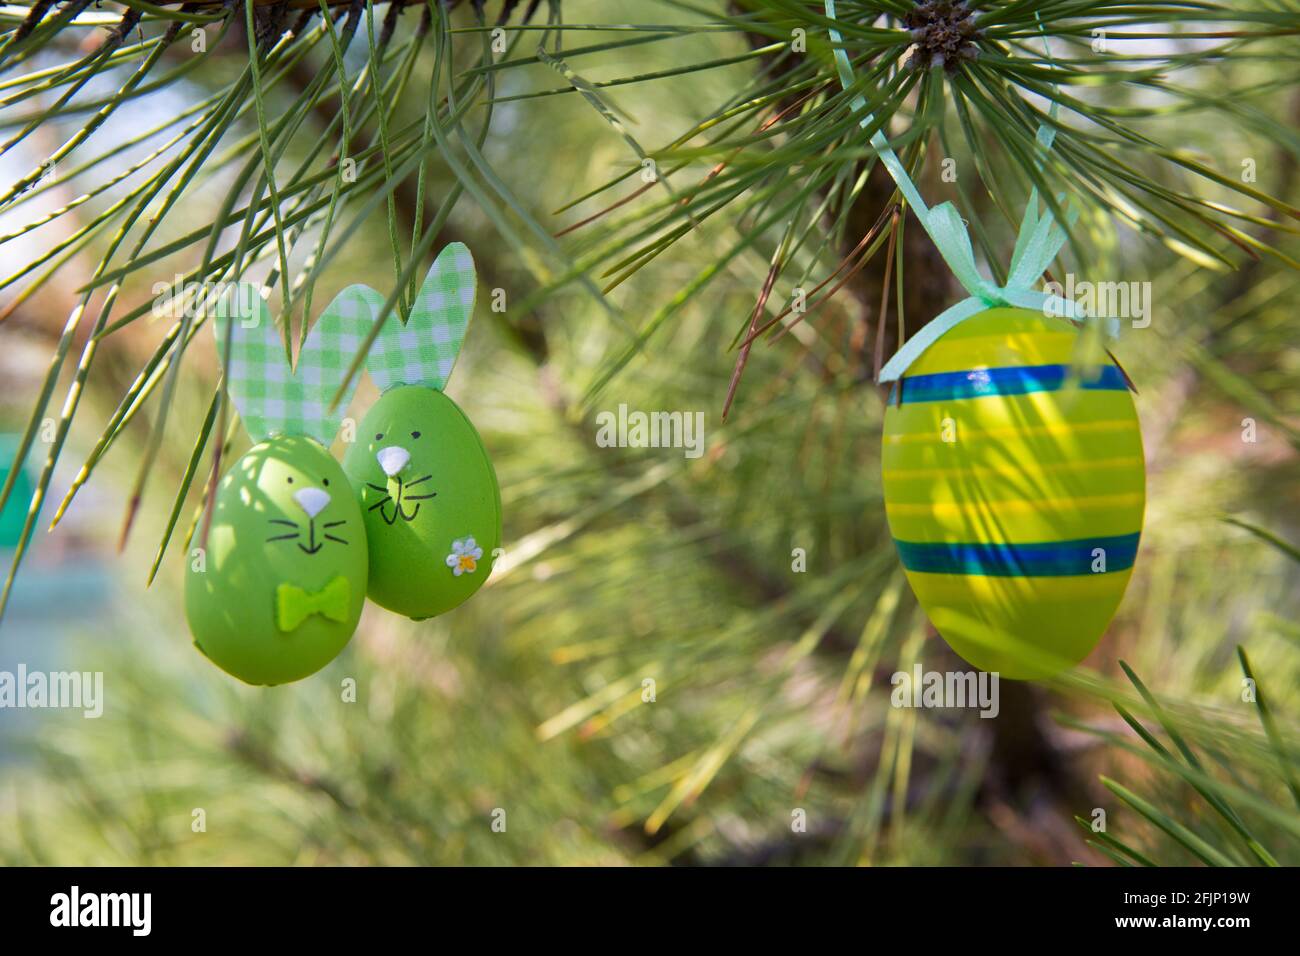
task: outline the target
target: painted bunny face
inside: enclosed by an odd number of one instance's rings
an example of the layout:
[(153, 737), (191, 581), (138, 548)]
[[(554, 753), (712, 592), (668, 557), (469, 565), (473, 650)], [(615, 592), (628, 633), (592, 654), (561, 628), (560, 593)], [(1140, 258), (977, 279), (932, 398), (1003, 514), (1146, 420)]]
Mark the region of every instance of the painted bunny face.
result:
[(294, 436), (282, 436), (247, 452), (226, 477), (239, 488), (236, 493), (240, 506), (262, 519), (266, 544), (278, 546), (267, 550), (286, 553), (290, 560), (298, 555), (333, 557), (333, 551), (346, 549), (357, 527), (354, 513), (347, 500), (351, 495), (351, 489), (335, 460), (327, 454), (322, 458), (320, 446), (310, 439)]
[(241, 287), (239, 300), (226, 299), (216, 319), (219, 353), (229, 352), (226, 387), (257, 444), (235, 463), (219, 484), (203, 559), (191, 563), (186, 582), (186, 613), (197, 647), (219, 667), (250, 684), (276, 685), (309, 676), (335, 658), (353, 634), (364, 602), (368, 568), (365, 528), (347, 477), (324, 446), (332, 439), (350, 391), (333, 414), (327, 408), (348, 363), (360, 347), (370, 320), (368, 307), (355, 290), (346, 290), (328, 307), (304, 343), (294, 370), (286, 362), (284, 345), (256, 291)]
[(370, 564), (369, 597), (379, 605), (418, 620), (455, 608), (479, 589), (487, 578), (501, 535), (500, 497), (495, 474), (479, 435), (464, 413), (442, 390), (458, 356), (473, 306), (475, 285), (473, 261), (463, 244), (451, 244), (440, 254), (423, 285), (407, 326), (390, 316), (368, 356), (367, 368), (384, 393), (364, 418), (343, 461), (366, 524)]
[[(462, 485), (461, 476), (454, 473), (456, 461), (448, 452), (449, 434), (459, 411), (443, 393), (417, 386), (401, 386), (385, 394), (365, 419), (366, 432), (365, 454), (373, 457), (374, 462), (362, 491), (362, 502), (367, 512), (376, 511), (385, 524), (392, 526), (399, 521), (410, 523), (419, 518), (423, 507), (426, 517), (434, 510), (456, 510), (457, 502), (450, 500), (455, 494), (448, 487)], [(443, 501), (433, 504), (440, 486), (443, 490)]]

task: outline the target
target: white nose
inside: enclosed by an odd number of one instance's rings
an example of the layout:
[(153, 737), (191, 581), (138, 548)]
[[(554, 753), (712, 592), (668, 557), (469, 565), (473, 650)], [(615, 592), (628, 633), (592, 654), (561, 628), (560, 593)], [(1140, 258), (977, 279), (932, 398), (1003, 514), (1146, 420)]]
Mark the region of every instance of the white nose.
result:
[(392, 477), (400, 473), (410, 460), (410, 453), (405, 449), (399, 446), (389, 446), (380, 450), (376, 456), (381, 468), (387, 476)]
[(293, 499), (307, 514), (309, 518), (313, 518), (325, 508), (331, 500), (329, 494), (319, 488), (304, 488), (294, 493)]

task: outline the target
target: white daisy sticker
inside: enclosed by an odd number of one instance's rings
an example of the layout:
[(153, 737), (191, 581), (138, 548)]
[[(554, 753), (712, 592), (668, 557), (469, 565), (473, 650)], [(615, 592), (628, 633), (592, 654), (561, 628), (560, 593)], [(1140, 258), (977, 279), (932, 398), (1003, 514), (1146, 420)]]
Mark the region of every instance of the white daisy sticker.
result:
[(453, 574), (458, 577), (467, 572), (472, 573), (476, 571), (478, 561), (482, 559), (483, 549), (477, 545), (473, 536), (455, 540), (452, 545), (452, 553), (446, 557), (446, 565), (453, 569)]

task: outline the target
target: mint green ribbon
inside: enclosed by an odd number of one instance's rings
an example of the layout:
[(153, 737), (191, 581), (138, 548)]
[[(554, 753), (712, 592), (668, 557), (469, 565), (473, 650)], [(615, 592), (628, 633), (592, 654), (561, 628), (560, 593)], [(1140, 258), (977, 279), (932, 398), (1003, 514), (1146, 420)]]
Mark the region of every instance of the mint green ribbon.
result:
[[(1040, 215), (1038, 189), (1032, 189), (1019, 231), (1006, 284), (999, 286), (979, 272), (965, 222), (950, 201), (929, 209), (881, 129), (869, 137), (873, 148), (954, 275), (970, 295), (936, 317), (903, 344), (881, 370), (878, 381), (882, 383), (897, 380), (926, 349), (959, 323), (991, 307), (1015, 306), (1069, 318), (1080, 317), (1073, 301), (1033, 288), (1033, 284), (1046, 271), (1068, 238), (1048, 209)], [(841, 85), (847, 92), (854, 84), (853, 72), (838, 29), (829, 27), (830, 38), (837, 45), (833, 52)], [(850, 100), (864, 130), (874, 123), (864, 96), (856, 94)], [(1036, 142), (1044, 152), (1051, 148), (1056, 129), (1043, 124), (1036, 133)], [(837, 20), (834, 0), (823, 0), (827, 18)], [(1078, 218), (1076, 210), (1069, 213), (1070, 225)], [(1054, 119), (1058, 106), (1053, 102), (1050, 112)]]

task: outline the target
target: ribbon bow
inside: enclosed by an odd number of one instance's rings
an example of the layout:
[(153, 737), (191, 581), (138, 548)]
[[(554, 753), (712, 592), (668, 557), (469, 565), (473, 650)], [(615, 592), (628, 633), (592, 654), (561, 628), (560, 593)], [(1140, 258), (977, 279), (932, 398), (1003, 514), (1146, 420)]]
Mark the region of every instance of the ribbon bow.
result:
[[(1023, 216), (1006, 285), (999, 286), (979, 272), (966, 226), (951, 201), (929, 209), (881, 130), (874, 131), (869, 140), (954, 275), (970, 295), (933, 319), (902, 345), (880, 371), (879, 382), (896, 381), (927, 348), (957, 324), (993, 306), (1018, 306), (1068, 318), (1079, 317), (1074, 302), (1033, 288), (1033, 283), (1043, 274), (1062, 248), (1067, 236), (1048, 210), (1040, 215), (1038, 189), (1032, 190)], [(853, 86), (853, 72), (838, 29), (831, 25), (828, 32), (836, 46), (833, 53), (841, 85), (847, 91)], [(864, 97), (859, 93), (851, 98), (852, 108), (860, 114), (859, 124), (865, 129), (874, 122)], [(1050, 149), (1056, 131), (1051, 126), (1039, 126), (1035, 140), (1044, 151)], [(826, 16), (834, 22), (836, 17), (834, 0), (824, 0)], [(1072, 225), (1078, 213), (1073, 209), (1068, 216)], [(1111, 319), (1110, 334), (1114, 334), (1118, 324)], [(1051, 116), (1056, 116), (1057, 104), (1052, 103)]]
[(338, 575), (321, 590), (313, 593), (291, 584), (283, 583), (278, 586), (276, 593), (277, 623), (281, 631), (290, 632), (296, 629), (309, 615), (318, 614), (333, 621), (344, 622), (348, 619), (350, 600), (350, 587), (348, 579)]

